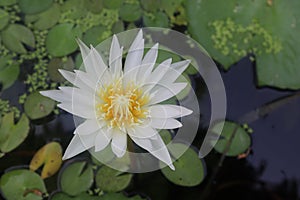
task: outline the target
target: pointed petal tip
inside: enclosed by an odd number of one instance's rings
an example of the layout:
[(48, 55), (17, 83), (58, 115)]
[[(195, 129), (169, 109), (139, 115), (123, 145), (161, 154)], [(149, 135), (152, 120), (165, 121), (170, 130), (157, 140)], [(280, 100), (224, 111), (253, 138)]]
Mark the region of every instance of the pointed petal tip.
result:
[(175, 168), (173, 164), (171, 163), (171, 164), (167, 166), (169, 166), (171, 170), (175, 171)]

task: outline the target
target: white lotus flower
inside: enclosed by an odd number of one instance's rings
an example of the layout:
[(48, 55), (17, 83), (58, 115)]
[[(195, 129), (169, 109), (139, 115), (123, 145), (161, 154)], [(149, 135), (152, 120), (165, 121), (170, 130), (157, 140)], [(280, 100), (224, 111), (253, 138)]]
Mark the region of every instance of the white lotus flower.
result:
[(144, 51), (144, 41), (142, 31), (139, 31), (130, 48), (125, 60), (124, 69), (122, 67), (122, 57), (123, 47), (121, 47), (115, 34), (112, 40), (109, 57), (108, 65), (107, 67), (98, 51), (94, 47), (89, 48), (82, 42), (78, 40), (83, 60), (85, 71), (75, 70), (75, 72), (71, 72), (63, 70), (59, 70), (62, 75), (75, 86), (73, 87), (59, 87), (59, 90), (40, 91), (42, 95), (49, 97), (59, 102), (58, 107), (86, 120), (78, 126), (74, 132), (74, 136), (65, 152), (63, 159), (68, 159), (84, 151), (95, 147), (95, 152), (103, 150), (110, 142), (113, 153), (118, 157), (122, 157), (126, 153), (127, 147), (127, 135), (138, 145), (149, 152), (154, 156), (165, 163), (174, 170), (171, 158), (167, 148), (158, 132), (159, 129), (172, 129), (181, 127), (183, 125), (176, 118), (191, 114), (192, 110), (176, 105), (158, 104), (174, 96), (186, 87), (186, 83), (175, 83), (176, 80), (189, 64), (187, 60), (171, 64), (171, 59), (165, 60), (154, 69), (158, 51), (158, 44), (155, 44), (143, 57)]

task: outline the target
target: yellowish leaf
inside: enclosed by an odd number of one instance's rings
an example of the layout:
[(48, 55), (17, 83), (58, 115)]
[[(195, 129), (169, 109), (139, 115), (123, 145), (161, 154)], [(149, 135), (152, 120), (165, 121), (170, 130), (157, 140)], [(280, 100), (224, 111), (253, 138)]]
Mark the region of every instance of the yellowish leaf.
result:
[(56, 142), (50, 142), (42, 147), (42, 148), (38, 150), (31, 161), (30, 166), (30, 170), (34, 171), (41, 167), (43, 165), (44, 165), (42, 170), (41, 177), (44, 179), (49, 177), (55, 174), (59, 169), (62, 163), (62, 149), (60, 144)]

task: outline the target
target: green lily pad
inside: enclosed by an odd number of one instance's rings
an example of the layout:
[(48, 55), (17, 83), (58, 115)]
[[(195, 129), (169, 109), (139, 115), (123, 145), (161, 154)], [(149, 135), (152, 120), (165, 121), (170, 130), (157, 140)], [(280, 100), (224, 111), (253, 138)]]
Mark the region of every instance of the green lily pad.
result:
[(71, 19), (75, 19), (73, 20), (79, 19), (82, 17), (86, 16), (87, 12), (88, 12), (86, 4), (88, 4), (88, 1), (78, 0), (67, 0), (69, 1), (65, 1), (64, 4), (61, 5), (61, 12), (66, 14), (66, 18)]
[(31, 30), (28, 28), (22, 25), (18, 24), (10, 24), (7, 28), (2, 31), (1, 34), (2, 40), (4, 45), (10, 50), (17, 53), (25, 53), (27, 52), (24, 46), (24, 44), (33, 48), (35, 47), (35, 39), (33, 34)]
[(174, 53), (171, 52), (173, 51), (170, 51), (165, 47), (161, 45), (159, 47), (158, 54), (157, 58), (156, 63), (160, 63), (166, 60), (167, 59), (172, 58), (172, 63), (173, 63), (177, 62), (181, 60), (181, 57), (178, 55)]
[(101, 199), (102, 200), (144, 200), (147, 198), (143, 198), (138, 195), (132, 196), (133, 197), (128, 197), (121, 193), (108, 193), (104, 195)]
[[(266, 1), (235, 0), (229, 1), (204, 0), (200, 2), (192, 1), (187, 4), (187, 15), (190, 23), (188, 29), (192, 36), (203, 45), (211, 56), (223, 65), (227, 69), (233, 64), (249, 53), (254, 53), (256, 58), (258, 86), (272, 86), (281, 88), (300, 89), (300, 79), (299, 81), (300, 70), (297, 66), (300, 61), (299, 55), (300, 53), (300, 42), (298, 38), (300, 30), (299, 13), (300, 2), (296, 0), (292, 0), (287, 4), (283, 1), (267, 3)], [(222, 13), (215, 9), (216, 3), (222, 8)]]
[(160, 0), (150, 0), (152, 1), (146, 0), (140, 0), (141, 5), (144, 10), (151, 12), (157, 11), (159, 8), (160, 10), (161, 2)]
[(124, 30), (124, 25), (123, 21), (117, 21), (117, 22), (113, 24), (112, 29), (112, 33), (116, 34), (117, 33), (125, 31)]
[(62, 191), (69, 195), (74, 196), (75, 196), (83, 192), (85, 192), (90, 188), (93, 183), (93, 172), (92, 165), (88, 164), (88, 163), (84, 161), (82, 162), (76, 162), (69, 165), (62, 171), (60, 178), (60, 187)]
[(111, 148), (109, 144), (108, 146), (103, 149), (103, 150), (96, 152), (93, 151), (91, 154), (92, 154), (92, 157), (93, 163), (100, 166), (104, 164), (102, 163), (108, 163), (114, 159), (115, 158), (115, 154), (113, 153)]
[(60, 12), (59, 5), (57, 4), (53, 4), (50, 8), (43, 12), (36, 14), (30, 15), (26, 15), (25, 18), (25, 22), (28, 23), (33, 23), (34, 28), (38, 29), (39, 30), (45, 30), (50, 28), (54, 26), (58, 21), (60, 17)]
[(15, 124), (14, 123), (14, 113), (12, 112), (7, 114), (6, 114), (1, 118), (0, 131), (0, 152), (5, 153), (9, 152), (13, 150), (21, 144), (26, 138), (29, 132), (29, 121), (25, 114), (22, 114), (22, 115), (19, 121)]
[(0, 82), (2, 85), (2, 90), (4, 90), (10, 87), (18, 78), (20, 70), (19, 68), (19, 64), (13, 61), (11, 56), (7, 56), (5, 57), (0, 57)]
[(120, 8), (121, 4), (122, 6), (123, 0), (103, 0), (103, 4), (106, 8), (111, 9), (116, 9)]
[(93, 196), (90, 195), (86, 193), (82, 193), (78, 195), (77, 195), (74, 197), (68, 196), (67, 194), (60, 192), (59, 193), (55, 193), (55, 194), (51, 196), (50, 200), (99, 200), (103, 199), (101, 197)]
[(45, 117), (51, 113), (54, 110), (55, 106), (55, 101), (47, 97), (42, 96), (39, 92), (33, 92), (35, 93), (31, 93), (27, 98), (24, 104), (24, 110), (28, 117), (33, 120), (39, 119)]
[(163, 9), (170, 19), (172, 23), (172, 24), (183, 25), (187, 25), (187, 21), (185, 12), (185, 8), (183, 5), (183, 3), (187, 1), (183, 0), (161, 0), (161, 8)]
[(144, 14), (143, 18), (143, 22), (144, 22), (146, 26), (153, 27), (169, 27), (169, 20), (167, 15), (163, 12), (155, 12), (157, 13), (152, 13)]
[(7, 6), (15, 4), (17, 1), (18, 0), (1, 0), (0, 2), (0, 6)]
[(2, 176), (0, 182), (0, 186), (3, 196), (8, 200), (41, 200), (43, 199), (42, 194), (47, 192), (46, 191), (45, 184), (39, 175), (33, 172), (26, 169), (19, 169), (17, 170), (9, 171)]
[(66, 60), (59, 58), (55, 58), (51, 59), (48, 65), (48, 72), (51, 80), (55, 82), (62, 82), (66, 81), (64, 77), (59, 73), (58, 69), (64, 69), (70, 71), (74, 69), (74, 64), (75, 66), (73, 59), (70, 57), (69, 56)]
[[(175, 167), (175, 171), (174, 171), (168, 167), (164, 167), (166, 166), (161, 161), (160, 164), (161, 170), (165, 177), (170, 181), (175, 184), (188, 187), (195, 186), (201, 183), (203, 180), (205, 176), (205, 170), (204, 161), (199, 158), (197, 153), (189, 147), (181, 157), (180, 157), (173, 163)], [(184, 144), (176, 143), (175, 144), (169, 145), (168, 146), (170, 152), (174, 157), (178, 157), (178, 154), (188, 147)]]
[(164, 129), (159, 132), (159, 133), (161, 137), (166, 145), (171, 142), (172, 138), (172, 136), (169, 130)]
[(9, 16), (8, 12), (4, 11), (6, 10), (0, 9), (0, 30), (1, 30), (8, 24), (9, 20)]
[[(235, 135), (231, 142), (229, 149), (226, 154), (226, 156), (238, 156), (238, 155), (243, 153), (250, 147), (251, 143), (251, 139), (248, 133), (238, 124), (233, 122), (225, 121), (225, 123), (222, 132), (218, 141), (214, 147), (215, 150), (220, 153), (223, 153), (226, 148), (231, 137), (235, 130)], [(220, 130), (218, 126), (222, 126), (222, 123), (218, 123), (216, 124), (215, 124), (212, 130), (213, 131), (215, 130), (213, 129)]]
[(65, 23), (66, 24), (61, 24), (57, 25), (50, 29), (50, 30), (46, 38), (46, 48), (51, 55), (57, 57), (59, 57), (67, 55), (77, 50), (78, 47), (76, 41), (76, 37), (81, 37), (81, 32), (79, 28), (80, 27), (75, 27), (71, 24)]
[(116, 192), (120, 191), (124, 189), (129, 185), (133, 175), (115, 170), (106, 166), (102, 166), (98, 171), (96, 175), (96, 184), (101, 190), (109, 192)]
[(101, 12), (103, 8), (103, 0), (86, 0), (85, 3), (86, 8), (93, 13), (95, 13), (96, 14)]
[(47, 9), (52, 5), (53, 1), (54, 0), (43, 0), (42, 4), (40, 0), (18, 0), (19, 5), (22, 12), (26, 14), (33, 14), (41, 12)]
[(92, 44), (94, 46), (98, 45), (101, 42), (105, 39), (106, 35), (102, 35), (107, 31), (107, 28), (103, 26), (99, 25), (100, 26), (95, 26), (87, 30), (84, 35), (83, 38), (84, 43), (88, 44), (88, 45)]
[(142, 15), (142, 11), (140, 6), (138, 5), (140, 4), (134, 4), (124, 3), (121, 7), (119, 11), (119, 15), (122, 20), (129, 22), (133, 22), (139, 19)]

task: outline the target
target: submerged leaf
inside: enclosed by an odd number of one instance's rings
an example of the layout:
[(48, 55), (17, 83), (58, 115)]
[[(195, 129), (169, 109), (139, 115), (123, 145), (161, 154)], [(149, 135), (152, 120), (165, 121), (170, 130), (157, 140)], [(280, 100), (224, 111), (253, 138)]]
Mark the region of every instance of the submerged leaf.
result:
[(44, 165), (42, 170), (41, 177), (44, 179), (49, 177), (55, 174), (59, 169), (62, 163), (62, 149), (60, 144), (56, 142), (51, 142), (45, 145), (36, 152), (30, 163), (30, 170), (34, 171), (36, 170), (43, 165)]
[(45, 185), (43, 181), (39, 175), (29, 170), (25, 169), (19, 169), (17, 170), (9, 171), (2, 176), (0, 182), (0, 188), (4, 197), (8, 200), (41, 200), (43, 199), (42, 195), (47, 192), (46, 191)]
[(137, 4), (132, 4), (124, 3), (121, 7), (119, 11), (119, 15), (121, 19), (128, 22), (132, 22), (138, 20), (142, 15), (142, 11), (139, 5)]
[(22, 115), (19, 121), (15, 124), (14, 123), (14, 113), (12, 112), (7, 114), (6, 114), (1, 118), (0, 131), (0, 152), (5, 153), (9, 152), (13, 150), (17, 147), (24, 141), (27, 136), (29, 132), (29, 121), (25, 114)]
[(60, 58), (54, 58), (51, 60), (50, 61), (47, 67), (48, 67), (48, 71), (50, 79), (53, 81), (58, 82), (62, 82), (66, 81), (64, 77), (59, 73), (58, 69), (62, 69), (71, 71), (72, 70), (73, 70), (75, 65), (73, 59), (70, 57), (69, 57), (65, 60), (64, 60)]

